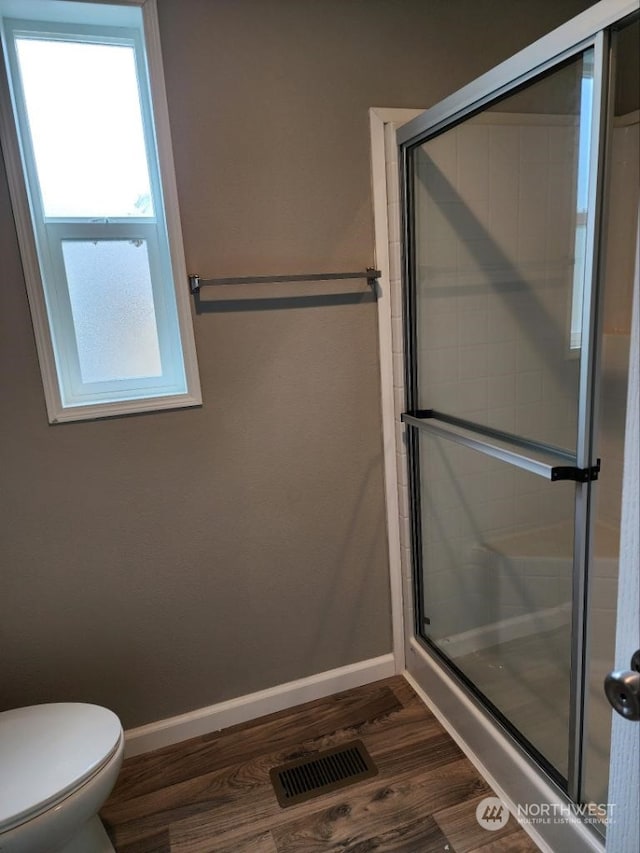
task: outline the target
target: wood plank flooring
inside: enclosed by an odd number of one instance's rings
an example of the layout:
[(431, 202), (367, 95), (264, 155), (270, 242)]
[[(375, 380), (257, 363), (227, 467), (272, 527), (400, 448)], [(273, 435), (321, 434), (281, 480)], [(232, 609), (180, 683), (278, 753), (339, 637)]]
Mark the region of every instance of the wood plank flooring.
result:
[[(502, 830), (489, 832), (478, 824), (474, 812), (479, 801), (493, 792), (400, 675), (328, 697), (219, 732), (126, 760), (117, 784), (101, 815), (118, 853), (362, 853), (532, 853), (538, 849), (512, 818)], [(378, 767), (379, 775), (286, 809), (280, 808), (269, 780), (270, 767), (355, 738), (361, 739)]]

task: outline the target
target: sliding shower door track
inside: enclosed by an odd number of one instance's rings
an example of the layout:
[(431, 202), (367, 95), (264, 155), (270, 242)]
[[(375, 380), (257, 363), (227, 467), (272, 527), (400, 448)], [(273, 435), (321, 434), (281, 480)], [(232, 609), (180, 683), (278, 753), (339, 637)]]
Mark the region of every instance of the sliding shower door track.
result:
[(487, 711), (499, 727), (517, 743), (533, 760), (563, 795), (567, 795), (568, 781), (535, 746), (509, 719), (476, 685), (463, 671), (459, 669), (451, 658), (426, 636), (418, 634), (415, 639), (423, 649), (435, 657), (446, 668), (448, 672), (479, 706)]
[(605, 853), (603, 839), (595, 827), (585, 822), (550, 818), (547, 822), (527, 821), (526, 815), (539, 814), (546, 809), (548, 814), (569, 815), (574, 804), (558, 780), (559, 774), (553, 772), (540, 754), (531, 748), (527, 740), (518, 736), (500, 714), (494, 715), (494, 707), (472, 688), (446, 657), (430, 646), (421, 636), (408, 637), (406, 675), (423, 700), (517, 819), (522, 816), (522, 825), (544, 849), (569, 853)]

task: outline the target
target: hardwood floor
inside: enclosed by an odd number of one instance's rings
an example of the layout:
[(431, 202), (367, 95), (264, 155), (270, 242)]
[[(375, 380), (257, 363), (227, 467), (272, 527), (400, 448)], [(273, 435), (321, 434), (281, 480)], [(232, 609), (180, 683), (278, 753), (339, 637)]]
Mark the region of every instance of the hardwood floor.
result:
[[(125, 761), (117, 784), (101, 815), (118, 853), (367, 853), (532, 853), (538, 849), (511, 817), (503, 829), (491, 832), (480, 826), (475, 817), (476, 805), (492, 791), (403, 678), (397, 676)], [(270, 767), (360, 737), (380, 771), (377, 776), (284, 810), (279, 806), (269, 779)]]

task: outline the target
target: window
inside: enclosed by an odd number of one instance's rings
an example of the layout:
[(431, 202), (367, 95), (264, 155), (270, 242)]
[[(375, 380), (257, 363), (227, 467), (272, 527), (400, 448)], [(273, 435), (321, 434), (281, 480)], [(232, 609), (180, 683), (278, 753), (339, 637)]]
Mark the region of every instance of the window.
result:
[(126, 5), (45, 0), (0, 0), (3, 49), (7, 78), (0, 94), (2, 137), (50, 421), (75, 420), (197, 404), (201, 402), (172, 163), (153, 0), (140, 0)]
[(593, 100), (593, 56), (591, 52), (586, 52), (581, 85), (581, 95), (578, 146), (577, 195), (576, 208), (573, 281), (570, 329), (570, 350), (581, 351), (582, 333), (583, 305), (584, 284), (586, 271), (587, 226), (589, 191), (589, 170), (591, 154), (591, 135)]

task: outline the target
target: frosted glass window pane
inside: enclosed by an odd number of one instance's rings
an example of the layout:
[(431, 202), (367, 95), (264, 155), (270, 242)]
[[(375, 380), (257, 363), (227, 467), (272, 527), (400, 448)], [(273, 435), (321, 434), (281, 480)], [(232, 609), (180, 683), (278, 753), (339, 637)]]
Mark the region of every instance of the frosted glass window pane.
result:
[(109, 217), (154, 216), (133, 47), (44, 39), (17, 37), (16, 45), (45, 217)]
[(82, 381), (86, 383), (141, 378), (158, 377), (162, 372), (147, 248), (145, 241), (85, 241), (69, 240), (62, 243), (62, 248), (76, 338)]

